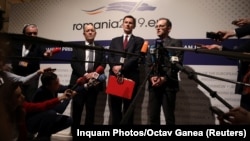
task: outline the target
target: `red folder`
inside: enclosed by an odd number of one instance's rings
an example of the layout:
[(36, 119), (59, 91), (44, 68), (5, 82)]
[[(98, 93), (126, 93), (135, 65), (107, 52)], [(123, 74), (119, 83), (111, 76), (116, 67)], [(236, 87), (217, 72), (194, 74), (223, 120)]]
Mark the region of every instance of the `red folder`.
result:
[(131, 99), (132, 98), (132, 94), (134, 89), (135, 83), (134, 81), (130, 79), (124, 78), (123, 79), (122, 83), (120, 83), (117, 81), (117, 77), (112, 75), (109, 76), (107, 87), (106, 90), (107, 95), (108, 94), (113, 95), (127, 99)]

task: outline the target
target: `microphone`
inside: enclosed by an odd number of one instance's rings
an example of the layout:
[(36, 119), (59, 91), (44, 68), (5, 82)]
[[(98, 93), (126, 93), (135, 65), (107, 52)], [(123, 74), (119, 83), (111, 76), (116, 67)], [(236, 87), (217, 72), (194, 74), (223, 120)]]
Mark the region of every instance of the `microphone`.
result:
[(183, 71), (184, 70), (185, 72), (185, 68), (179, 63), (179, 58), (176, 56), (171, 56), (170, 58), (170, 62), (178, 69)]
[(156, 59), (156, 49), (155, 45), (151, 45), (149, 48), (149, 52), (151, 56), (151, 59), (152, 63), (155, 63)]
[(170, 61), (173, 63), (178, 63), (179, 62), (179, 58), (176, 56), (171, 56)]
[(144, 62), (145, 54), (146, 56), (149, 46), (149, 45), (148, 41), (144, 41), (143, 45), (142, 45), (140, 53), (141, 53), (140, 58), (139, 56), (139, 61), (137, 62), (141, 63)]
[(162, 51), (163, 47), (162, 40), (160, 39), (156, 39), (155, 44), (156, 50), (155, 55), (156, 53), (156, 59), (159, 61), (160, 56), (158, 55), (161, 53), (163, 53), (163, 49)]
[(87, 80), (86, 77), (81, 77), (77, 79), (76, 83), (71, 89), (71, 90), (75, 90), (78, 86), (83, 85), (85, 84)]
[(144, 42), (141, 48), (141, 54), (144, 55), (147, 53), (149, 43), (147, 42), (149, 41), (144, 41)]
[(95, 71), (94, 74), (93, 78), (94, 77), (96, 80), (98, 78), (100, 74), (104, 73), (104, 67), (102, 66), (98, 66)]
[(107, 77), (106, 76), (105, 74), (103, 74), (99, 75), (99, 77), (97, 79), (93, 78), (90, 79), (87, 84), (84, 85), (85, 89), (86, 88), (98, 85), (100, 83), (105, 81)]
[[(85, 83), (92, 83), (88, 81), (91, 81), (89, 80), (93, 81), (97, 79), (102, 75), (99, 74), (103, 74), (104, 72), (104, 67), (102, 66), (98, 66), (96, 69), (94, 75), (93, 73), (93, 78), (92, 79), (88, 79), (84, 76), (83, 76), (79, 78), (78, 79), (78, 80), (81, 79), (80, 82), (81, 82), (80, 85), (84, 85), (84, 87), (88, 87), (88, 84)], [(102, 78), (104, 76), (100, 77)]]

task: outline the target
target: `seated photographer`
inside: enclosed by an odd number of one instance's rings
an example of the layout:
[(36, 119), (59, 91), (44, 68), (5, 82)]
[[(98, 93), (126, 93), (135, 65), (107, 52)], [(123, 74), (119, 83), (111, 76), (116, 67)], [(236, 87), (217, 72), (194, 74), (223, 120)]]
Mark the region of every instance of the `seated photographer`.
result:
[[(238, 108), (234, 108), (229, 111), (230, 112), (225, 113), (222, 117), (218, 117), (218, 121), (219, 120), (221, 125), (229, 124), (232, 125), (249, 125), (250, 123), (250, 112), (245, 109), (241, 107), (236, 107)], [(229, 117), (227, 118), (225, 120), (225, 117)]]
[[(63, 114), (63, 113), (67, 107), (70, 101), (70, 99), (66, 99), (52, 109), (42, 112), (38, 112), (30, 113), (27, 117), (27, 126), (30, 133), (34, 133), (38, 132), (38, 137), (43, 137), (50, 138), (51, 134), (52, 134), (67, 128), (71, 126), (72, 122), (72, 118), (70, 116), (64, 115)], [(67, 88), (69, 87), (67, 86), (60, 85), (59, 80), (57, 76), (54, 72), (45, 72), (41, 77), (42, 86), (39, 87), (32, 100), (32, 102), (41, 102), (52, 99), (58, 97), (58, 93), (61, 93), (68, 94), (70, 98), (70, 95), (75, 96), (76, 92)], [(42, 118), (43, 122), (42, 124), (39, 122)]]
[[(27, 128), (27, 124), (28, 120), (26, 118), (30, 113), (39, 112), (44, 114), (42, 115), (41, 113), (41, 119), (37, 121), (36, 126), (33, 127), (32, 130), (33, 131), (37, 130), (38, 133), (45, 133), (42, 135), (47, 135), (52, 134), (58, 131), (59, 130), (55, 130), (55, 125), (59, 125), (58, 124), (51, 116), (46, 110), (48, 110), (56, 106), (65, 100), (71, 99), (72, 95), (68, 93), (64, 93), (64, 94), (58, 97), (43, 102), (35, 103), (25, 101), (25, 99), (20, 86), (20, 85), (21, 84), (16, 82), (11, 84), (8, 88), (9, 88), (9, 92), (7, 93), (3, 93), (4, 99), (5, 99), (4, 104), (5, 105), (7, 110), (10, 117), (10, 121), (12, 122), (12, 126), (11, 128), (13, 129), (11, 133), (9, 133), (12, 137), (12, 141), (27, 141), (28, 136), (27, 132), (30, 132), (29, 128)], [(43, 141), (50, 141), (50, 138), (43, 137)], [(7, 84), (3, 86), (7, 87)]]

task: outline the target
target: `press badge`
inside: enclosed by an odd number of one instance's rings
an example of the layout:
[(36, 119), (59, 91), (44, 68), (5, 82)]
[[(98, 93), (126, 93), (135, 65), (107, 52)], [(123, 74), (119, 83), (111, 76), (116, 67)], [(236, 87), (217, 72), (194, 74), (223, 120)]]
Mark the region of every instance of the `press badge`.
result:
[(22, 61), (20, 61), (19, 64), (19, 66), (26, 67), (28, 66), (28, 62)]
[(122, 57), (120, 59), (120, 63), (124, 63), (126, 58)]

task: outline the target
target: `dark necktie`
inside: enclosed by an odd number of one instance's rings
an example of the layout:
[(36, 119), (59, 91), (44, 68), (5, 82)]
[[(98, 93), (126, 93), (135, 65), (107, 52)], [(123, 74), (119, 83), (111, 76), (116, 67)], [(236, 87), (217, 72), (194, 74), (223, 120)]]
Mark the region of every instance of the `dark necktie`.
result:
[(124, 40), (123, 45), (124, 49), (125, 49), (128, 42), (128, 35), (126, 35)]

